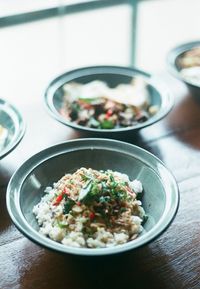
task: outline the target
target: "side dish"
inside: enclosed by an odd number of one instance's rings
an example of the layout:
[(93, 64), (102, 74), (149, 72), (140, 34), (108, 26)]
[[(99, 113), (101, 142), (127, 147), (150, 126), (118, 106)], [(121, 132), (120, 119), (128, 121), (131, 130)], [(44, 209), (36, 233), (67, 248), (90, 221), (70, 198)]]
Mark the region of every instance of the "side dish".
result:
[(153, 115), (157, 113), (158, 107), (150, 104), (149, 95), (146, 82), (141, 77), (137, 77), (127, 84), (120, 84), (113, 88), (109, 87), (104, 81), (97, 80), (84, 84), (73, 82), (66, 83), (63, 87), (64, 95), (64, 103), (60, 113), (69, 121), (79, 125), (97, 129), (110, 129), (133, 126), (146, 121)]
[(66, 174), (57, 182), (51, 187), (47, 187), (44, 195), (39, 203), (33, 207), (33, 211), (40, 227), (39, 232), (44, 235), (52, 239), (65, 245), (76, 247), (99, 248), (114, 246), (125, 243), (136, 238), (143, 228), (142, 225), (146, 217), (141, 201), (137, 199), (138, 194), (142, 193), (143, 188), (141, 182), (137, 180), (130, 181), (127, 175), (112, 170), (100, 171), (92, 169), (81, 168), (72, 174)]
[(185, 80), (190, 82), (194, 84), (195, 85), (200, 85), (200, 47), (197, 47), (185, 52), (178, 60), (178, 63), (181, 68), (180, 72), (182, 76)]

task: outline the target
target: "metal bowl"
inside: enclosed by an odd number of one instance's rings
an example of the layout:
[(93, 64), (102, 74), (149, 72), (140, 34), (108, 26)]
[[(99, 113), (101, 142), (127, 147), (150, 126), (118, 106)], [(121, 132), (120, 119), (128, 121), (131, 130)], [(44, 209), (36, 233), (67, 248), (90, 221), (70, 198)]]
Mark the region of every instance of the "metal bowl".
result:
[(21, 115), (19, 111), (12, 105), (6, 101), (2, 99), (0, 99), (0, 125), (2, 125), (7, 131), (7, 135), (4, 140), (1, 141), (0, 150), (0, 160), (4, 157), (14, 149), (19, 143), (24, 135), (25, 131), (25, 124)]
[(193, 84), (193, 83), (185, 79), (180, 73), (180, 71), (182, 68), (180, 65), (179, 60), (183, 55), (186, 52), (196, 47), (200, 47), (200, 41), (195, 41), (191, 42), (185, 43), (175, 47), (171, 50), (169, 52), (167, 56), (167, 64), (169, 68), (169, 71), (177, 78), (184, 82), (187, 86), (191, 93), (192, 94), (199, 97), (200, 89), (200, 85)]
[[(87, 139), (78, 139), (58, 144), (42, 151), (33, 156), (22, 165), (15, 173), (12, 177), (8, 185), (7, 192), (7, 209), (12, 220), (18, 229), (26, 236), (40, 245), (59, 252), (81, 255), (105, 255), (117, 253), (138, 248), (154, 240), (166, 230), (176, 215), (179, 203), (179, 194), (177, 185), (175, 179), (169, 171), (159, 159), (145, 150), (139, 147), (119, 141), (99, 138), (89, 138)], [(98, 248), (94, 249), (86, 248), (75, 248), (58, 243), (38, 233), (39, 227), (32, 212), (33, 208), (40, 200), (44, 193), (44, 188), (51, 185), (66, 173), (71, 173), (82, 167), (90, 167), (98, 170), (102, 169), (104, 170), (109, 169), (127, 174), (130, 179), (138, 179), (142, 182), (144, 190), (142, 201), (145, 211), (149, 217), (144, 226), (144, 231), (136, 239), (121, 245), (108, 248)]]
[[(166, 116), (171, 109), (173, 105), (173, 101), (172, 97), (166, 88), (159, 79), (156, 78), (143, 71), (133, 68), (113, 66), (96, 66), (92, 67), (87, 67), (74, 70), (68, 72), (58, 77), (51, 82), (45, 92), (45, 102), (47, 109), (51, 116), (63, 124), (78, 130), (85, 131), (91, 133), (93, 132), (98, 133), (118, 133), (130, 131), (135, 131), (145, 127), (151, 125)], [(148, 92), (150, 100), (151, 105), (157, 105), (159, 108), (158, 112), (146, 121), (142, 123), (138, 123), (137, 125), (121, 128), (107, 129), (99, 129), (82, 126), (66, 120), (61, 114), (60, 111), (63, 105), (63, 92), (62, 87), (65, 83), (69, 82), (74, 81), (81, 83), (87, 83), (94, 80), (100, 80), (106, 82), (110, 87), (114, 87), (121, 83), (129, 83), (131, 80), (131, 78), (142, 77), (147, 84)]]

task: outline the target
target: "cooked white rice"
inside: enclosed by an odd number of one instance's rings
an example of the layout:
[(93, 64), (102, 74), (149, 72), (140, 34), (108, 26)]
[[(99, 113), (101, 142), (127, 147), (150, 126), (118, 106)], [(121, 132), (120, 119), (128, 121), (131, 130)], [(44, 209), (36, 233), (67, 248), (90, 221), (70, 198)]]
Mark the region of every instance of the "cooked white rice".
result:
[(137, 200), (137, 195), (143, 191), (141, 181), (136, 180), (130, 181), (127, 175), (109, 170), (105, 171), (99, 171), (91, 169), (82, 168), (71, 174), (67, 174), (51, 187), (47, 187), (44, 196), (38, 204), (34, 206), (33, 211), (40, 227), (39, 232), (44, 235), (52, 239), (65, 245), (76, 247), (103, 248), (117, 245), (125, 243), (136, 238), (143, 228), (142, 224), (145, 214), (140, 200)]

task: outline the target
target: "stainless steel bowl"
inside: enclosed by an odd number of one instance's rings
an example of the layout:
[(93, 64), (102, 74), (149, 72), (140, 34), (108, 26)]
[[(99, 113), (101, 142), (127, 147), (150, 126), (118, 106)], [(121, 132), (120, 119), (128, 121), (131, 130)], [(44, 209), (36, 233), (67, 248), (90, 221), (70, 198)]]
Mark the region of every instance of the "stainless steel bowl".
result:
[[(26, 236), (40, 245), (59, 252), (90, 256), (99, 255), (107, 255), (126, 251), (136, 249), (154, 240), (166, 230), (176, 215), (179, 203), (179, 194), (177, 185), (173, 176), (160, 160), (150, 153), (139, 147), (119, 141), (99, 138), (89, 138), (87, 139), (78, 139), (58, 144), (42, 151), (33, 156), (22, 165), (15, 173), (12, 177), (8, 185), (7, 192), (7, 209), (12, 220), (19, 230)], [(98, 170), (102, 169), (104, 170), (109, 169), (127, 174), (132, 179), (138, 178), (142, 183), (144, 190), (142, 201), (143, 206), (149, 218), (144, 225), (144, 232), (136, 239), (121, 245), (108, 248), (98, 248), (94, 249), (86, 248), (75, 248), (58, 243), (38, 233), (39, 227), (35, 218), (32, 212), (33, 208), (40, 200), (44, 193), (44, 188), (51, 185), (66, 173), (70, 173), (75, 171), (81, 167), (90, 167)]]

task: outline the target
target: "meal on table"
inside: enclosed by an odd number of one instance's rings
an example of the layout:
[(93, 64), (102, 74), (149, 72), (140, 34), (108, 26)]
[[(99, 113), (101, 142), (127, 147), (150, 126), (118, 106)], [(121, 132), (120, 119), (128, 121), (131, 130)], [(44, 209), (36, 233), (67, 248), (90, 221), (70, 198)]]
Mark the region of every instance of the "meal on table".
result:
[(6, 128), (1, 125), (0, 126), (0, 149), (2, 149), (4, 145), (6, 140), (7, 140), (8, 134), (8, 130)]
[(63, 86), (64, 98), (64, 103), (60, 112), (66, 119), (66, 120), (82, 126), (98, 129), (112, 129), (133, 126), (146, 121), (158, 111), (158, 106), (150, 104), (149, 95), (147, 84), (141, 76), (136, 78), (133, 78), (131, 82), (127, 84), (120, 84), (112, 88), (108, 86), (108, 84), (100, 80), (95, 80), (85, 84), (74, 82), (67, 83)]
[(181, 68), (180, 72), (182, 76), (185, 80), (190, 82), (195, 85), (200, 85), (200, 47), (196, 47), (192, 49), (185, 52), (179, 57), (178, 62), (178, 63)]
[(83, 167), (71, 174), (66, 174), (51, 187), (45, 188), (45, 194), (42, 198), (39, 203), (34, 206), (33, 211), (39, 225), (39, 232), (53, 240), (68, 246), (90, 248), (104, 248), (119, 245), (135, 239), (143, 231), (143, 223), (146, 221), (147, 217), (138, 196), (142, 194), (143, 188), (141, 182), (136, 179), (131, 181), (127, 175), (116, 171), (108, 170), (96, 170), (89, 168), (88, 169)]

